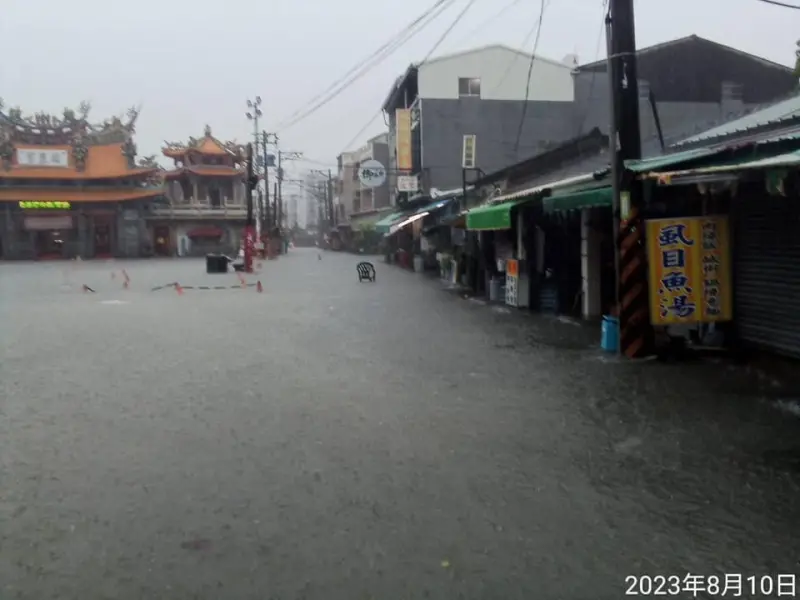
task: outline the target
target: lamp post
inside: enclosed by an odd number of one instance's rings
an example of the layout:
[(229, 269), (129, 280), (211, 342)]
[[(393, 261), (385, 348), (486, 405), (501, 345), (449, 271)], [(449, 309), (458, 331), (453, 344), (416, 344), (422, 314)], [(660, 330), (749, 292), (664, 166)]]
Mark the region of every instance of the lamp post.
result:
[(258, 142), (258, 120), (263, 114), (260, 107), (262, 103), (261, 96), (256, 96), (255, 101), (247, 100), (248, 109), (246, 116), (254, 125), (254, 135), (255, 151), (252, 143), (247, 145), (247, 214), (244, 232), (244, 270), (249, 273), (253, 273), (253, 257), (255, 249), (256, 236), (254, 212), (254, 196), (259, 181), (256, 169), (254, 154), (257, 154)]

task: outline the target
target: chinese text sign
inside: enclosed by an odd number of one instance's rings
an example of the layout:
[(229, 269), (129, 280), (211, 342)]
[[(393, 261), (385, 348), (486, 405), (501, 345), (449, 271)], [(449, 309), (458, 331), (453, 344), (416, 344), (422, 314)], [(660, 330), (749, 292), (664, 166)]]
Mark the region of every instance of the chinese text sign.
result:
[(396, 152), (397, 156), (396, 161), (398, 170), (407, 171), (412, 169), (412, 146), (411, 123), (411, 111), (408, 109), (398, 109), (395, 114), (396, 122)]
[(729, 224), (726, 217), (721, 216), (647, 220), (647, 239), (649, 266), (650, 308), (651, 322), (655, 325), (686, 324), (732, 320), (732, 302)]

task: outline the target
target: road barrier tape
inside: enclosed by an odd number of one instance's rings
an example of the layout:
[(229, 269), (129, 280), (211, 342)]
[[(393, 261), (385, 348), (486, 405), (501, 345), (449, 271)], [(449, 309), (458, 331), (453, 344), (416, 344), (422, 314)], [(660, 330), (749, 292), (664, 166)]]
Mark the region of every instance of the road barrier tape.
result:
[(221, 290), (238, 289), (255, 288), (259, 291), (264, 290), (260, 282), (248, 283), (246, 281), (244, 285), (212, 286), (191, 286), (193, 285), (182, 286), (176, 282), (166, 284), (152, 287), (151, 292), (159, 291), (168, 288), (184, 290)]

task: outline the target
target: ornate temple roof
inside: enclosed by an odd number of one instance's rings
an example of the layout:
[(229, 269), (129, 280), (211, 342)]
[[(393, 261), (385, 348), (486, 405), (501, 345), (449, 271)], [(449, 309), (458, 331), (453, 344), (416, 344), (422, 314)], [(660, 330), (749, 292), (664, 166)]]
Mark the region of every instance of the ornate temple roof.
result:
[(26, 118), (17, 107), (4, 111), (0, 99), (0, 179), (35, 179), (47, 180), (62, 179), (116, 179), (124, 177), (152, 177), (161, 170), (152, 157), (137, 160), (137, 150), (133, 137), (139, 112), (134, 107), (128, 110), (125, 118), (115, 117), (94, 125), (88, 121), (89, 103), (82, 103), (78, 110), (64, 109), (61, 117), (40, 113)]
[(206, 125), (203, 137), (199, 138), (190, 137), (187, 143), (165, 142), (162, 152), (166, 156), (173, 159), (182, 160), (192, 153), (208, 157), (231, 157), (234, 164), (242, 164), (246, 159), (246, 154), (242, 145), (233, 141), (223, 142), (213, 136), (210, 126)]

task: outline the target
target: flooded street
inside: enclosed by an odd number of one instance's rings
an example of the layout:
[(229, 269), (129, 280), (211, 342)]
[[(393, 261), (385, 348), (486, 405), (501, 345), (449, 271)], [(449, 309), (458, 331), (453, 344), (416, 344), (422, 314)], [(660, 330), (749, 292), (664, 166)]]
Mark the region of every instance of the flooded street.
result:
[[(625, 597), (626, 576), (773, 576), (799, 571), (800, 421), (777, 408), (738, 371), (704, 363), (677, 365), (622, 362), (604, 357), (576, 325), (486, 307), (442, 290), (440, 284), (376, 261), (377, 284), (357, 283), (356, 256), (301, 249), (263, 265), (261, 295), (253, 289), (151, 291), (152, 287), (178, 281), (182, 286), (237, 285), (236, 275), (206, 275), (201, 261), (175, 260), (104, 263), (0, 264), (0, 306), (4, 319), (0, 349), (0, 598), (11, 599), (405, 599), (612, 599)], [(122, 289), (122, 268), (130, 275), (130, 289)], [(694, 597), (683, 589), (670, 597)], [(778, 597), (745, 593), (741, 597)]]

